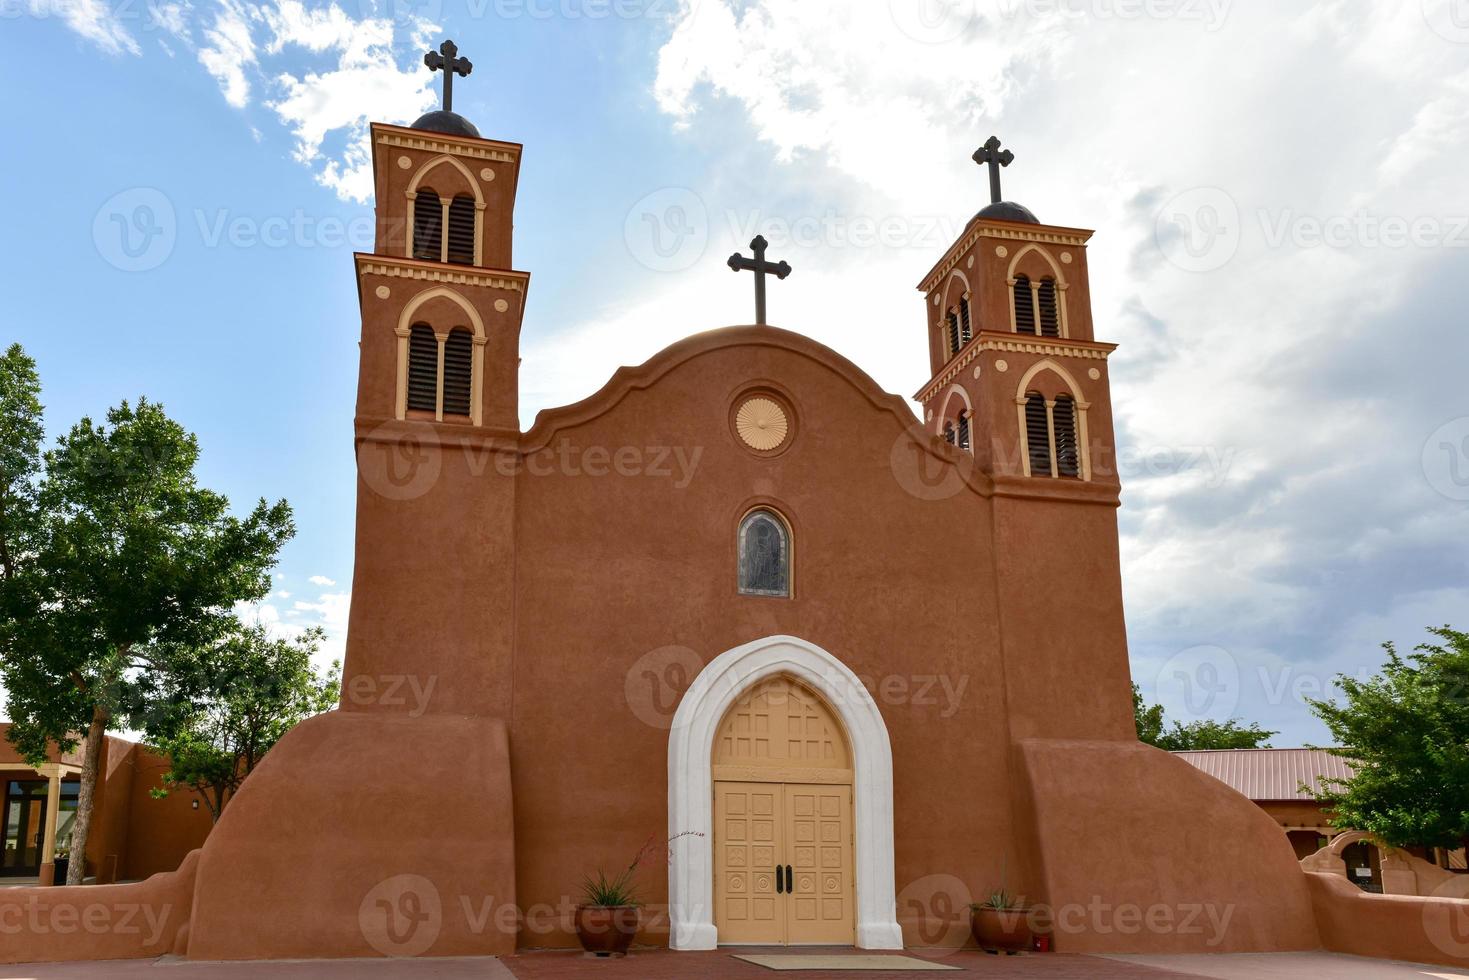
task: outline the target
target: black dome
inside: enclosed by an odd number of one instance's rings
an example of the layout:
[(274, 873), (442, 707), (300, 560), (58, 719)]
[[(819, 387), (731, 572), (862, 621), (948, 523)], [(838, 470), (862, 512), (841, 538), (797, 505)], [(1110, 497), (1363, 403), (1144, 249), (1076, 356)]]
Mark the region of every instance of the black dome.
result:
[(989, 219), (1025, 223), (1041, 224), (1038, 219), (1028, 208), (1014, 202), (1003, 201), (987, 205), (975, 215), (975, 220), (982, 219)]
[(467, 137), (480, 138), (480, 134), (476, 127), (465, 118), (451, 111), (435, 110), (425, 114), (412, 124), (411, 128)]

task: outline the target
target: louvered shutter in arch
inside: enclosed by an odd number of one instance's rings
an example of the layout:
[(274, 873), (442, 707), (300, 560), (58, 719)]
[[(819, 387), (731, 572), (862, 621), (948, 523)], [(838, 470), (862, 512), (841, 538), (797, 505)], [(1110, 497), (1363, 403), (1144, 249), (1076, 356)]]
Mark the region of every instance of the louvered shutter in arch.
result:
[(1018, 333), (1032, 334), (1036, 333), (1035, 313), (1032, 301), (1032, 285), (1027, 276), (1018, 276), (1015, 282), (1014, 289), (1014, 296), (1016, 327)]
[(1057, 292), (1054, 280), (1047, 278), (1040, 281), (1037, 288), (1037, 298), (1040, 315), (1040, 332), (1043, 336), (1054, 337), (1060, 337), (1060, 328), (1057, 301)]
[(476, 208), (474, 198), (465, 196), (456, 196), (450, 204), (448, 223), (448, 261), (452, 263), (470, 265), (474, 264), (474, 251)]
[(1057, 468), (1060, 476), (1077, 477), (1080, 473), (1079, 445), (1077, 435), (1075, 406), (1070, 396), (1059, 395), (1052, 410), (1052, 419), (1056, 443)]
[(970, 420), (967, 412), (961, 412), (958, 421), (958, 447), (967, 450), (971, 449), (970, 436)]
[(436, 411), (437, 393), (438, 341), (432, 329), (425, 324), (415, 324), (411, 330), (409, 344), (409, 357), (406, 404), (408, 409), (432, 412)]
[(1050, 434), (1045, 401), (1042, 395), (1032, 392), (1027, 394), (1025, 406), (1025, 419), (1030, 465), (1031, 476), (1052, 476)]
[(466, 328), (455, 328), (447, 338), (444, 351), (444, 397), (443, 410), (445, 415), (470, 416), (471, 398), (473, 336)]
[(961, 345), (967, 344), (973, 337), (970, 305), (968, 295), (961, 297), (959, 309), (960, 317), (960, 337)]
[(437, 261), (441, 260), (442, 206), (439, 196), (433, 190), (423, 190), (418, 192), (414, 201), (413, 252), (414, 259)]
[(958, 322), (956, 314), (951, 310), (946, 313), (945, 318), (947, 330), (947, 336), (949, 351), (950, 355), (956, 354), (960, 348), (960, 336)]

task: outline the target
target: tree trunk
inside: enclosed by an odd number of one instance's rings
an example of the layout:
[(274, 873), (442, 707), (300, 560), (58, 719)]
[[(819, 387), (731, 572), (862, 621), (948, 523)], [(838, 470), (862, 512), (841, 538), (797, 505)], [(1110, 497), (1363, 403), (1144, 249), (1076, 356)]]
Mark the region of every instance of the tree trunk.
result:
[(99, 771), (100, 756), (103, 748), (108, 718), (108, 712), (100, 705), (94, 707), (92, 719), (83, 741), (84, 753), (78, 798), (78, 807), (74, 818), (66, 885), (82, 885), (85, 877), (86, 849), (94, 807), (95, 792)]

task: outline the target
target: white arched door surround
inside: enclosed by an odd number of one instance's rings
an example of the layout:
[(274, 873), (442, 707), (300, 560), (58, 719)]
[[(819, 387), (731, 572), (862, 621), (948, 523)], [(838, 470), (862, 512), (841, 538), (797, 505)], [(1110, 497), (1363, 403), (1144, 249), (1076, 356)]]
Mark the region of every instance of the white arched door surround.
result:
[(855, 830), (856, 944), (865, 949), (902, 949), (902, 934), (897, 922), (893, 837), (892, 752), (886, 728), (876, 703), (853, 672), (826, 650), (796, 637), (777, 634), (726, 651), (703, 668), (681, 700), (673, 720), (669, 742), (668, 834), (674, 838), (669, 872), (670, 946), (680, 950), (714, 949), (719, 941), (713, 918), (713, 781), (711, 768), (715, 734), (722, 719), (741, 694), (766, 678), (785, 673), (819, 693), (843, 721), (853, 754), (853, 798)]

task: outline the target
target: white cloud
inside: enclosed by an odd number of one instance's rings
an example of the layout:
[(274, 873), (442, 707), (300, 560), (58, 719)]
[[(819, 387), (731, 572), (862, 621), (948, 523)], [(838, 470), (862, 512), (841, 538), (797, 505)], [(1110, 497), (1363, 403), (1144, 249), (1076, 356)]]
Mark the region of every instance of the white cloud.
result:
[(313, 575), (308, 580), (311, 584), (323, 587), (330, 587), (336, 584), (334, 580), (321, 575)]
[(251, 33), (252, 8), (248, 8), (237, 0), (220, 0), (211, 26), (202, 31), (206, 43), (198, 51), (199, 61), (219, 84), (228, 104), (237, 109), (245, 108), (250, 98), (250, 83), (246, 71), (257, 63), (255, 43)]
[(58, 17), (70, 29), (110, 54), (142, 54), (138, 43), (122, 22), (118, 13), (128, 8), (110, 5), (102, 0), (28, 0), (28, 11), (32, 17)]

